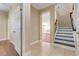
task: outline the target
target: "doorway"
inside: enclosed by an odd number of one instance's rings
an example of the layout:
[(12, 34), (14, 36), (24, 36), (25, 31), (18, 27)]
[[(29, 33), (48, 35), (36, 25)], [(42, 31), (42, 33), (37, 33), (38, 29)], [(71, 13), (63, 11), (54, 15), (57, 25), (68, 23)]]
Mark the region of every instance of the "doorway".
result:
[(51, 42), (50, 33), (50, 11), (48, 10), (45, 11), (41, 13), (41, 19), (40, 17), (41, 21), (40, 23), (41, 25), (41, 35), (40, 33), (41, 37), (41, 41), (50, 43)]

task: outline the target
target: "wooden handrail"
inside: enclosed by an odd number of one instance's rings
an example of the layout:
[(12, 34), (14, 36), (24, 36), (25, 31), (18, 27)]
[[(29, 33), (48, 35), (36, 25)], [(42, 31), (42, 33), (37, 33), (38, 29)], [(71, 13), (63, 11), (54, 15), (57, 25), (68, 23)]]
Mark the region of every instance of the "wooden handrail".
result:
[(73, 16), (73, 12), (70, 12), (70, 15), (71, 23), (73, 31), (76, 31), (75, 27), (74, 29), (73, 19), (72, 14)]
[(55, 24), (56, 26), (57, 23), (57, 18)]
[(55, 25), (55, 31), (56, 33), (57, 26), (57, 22), (58, 22), (56, 18)]
[(72, 12), (70, 12), (70, 15), (71, 23), (73, 31), (76, 31), (76, 27), (75, 29), (74, 26), (73, 20), (74, 20), (72, 16), (73, 15), (74, 7), (74, 3), (72, 7)]

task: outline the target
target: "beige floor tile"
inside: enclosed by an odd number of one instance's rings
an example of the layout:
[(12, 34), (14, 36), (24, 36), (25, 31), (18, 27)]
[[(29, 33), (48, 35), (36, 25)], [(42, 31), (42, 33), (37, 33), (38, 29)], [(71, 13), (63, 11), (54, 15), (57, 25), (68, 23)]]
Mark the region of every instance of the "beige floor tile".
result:
[(49, 43), (43, 42), (39, 42), (37, 43), (32, 45), (31, 48), (31, 52), (32, 56), (75, 56), (75, 51), (69, 50), (62, 48), (58, 48), (60, 47), (53, 46)]

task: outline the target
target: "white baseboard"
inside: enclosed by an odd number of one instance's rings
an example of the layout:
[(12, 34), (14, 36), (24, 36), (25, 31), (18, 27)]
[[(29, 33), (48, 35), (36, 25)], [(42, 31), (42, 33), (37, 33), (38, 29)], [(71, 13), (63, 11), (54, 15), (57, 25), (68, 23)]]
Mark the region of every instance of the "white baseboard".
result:
[(29, 45), (32, 45), (37, 43), (41, 40), (37, 40), (33, 42)]
[(9, 40), (11, 43), (15, 45), (15, 43), (11, 40)]
[(0, 41), (7, 40), (9, 39), (4, 38), (0, 38)]

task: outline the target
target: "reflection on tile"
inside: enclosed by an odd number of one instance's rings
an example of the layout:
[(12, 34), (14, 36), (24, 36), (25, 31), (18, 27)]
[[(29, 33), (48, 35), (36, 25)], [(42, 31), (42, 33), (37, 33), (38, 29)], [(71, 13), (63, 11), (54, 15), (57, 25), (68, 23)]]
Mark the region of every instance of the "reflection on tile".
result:
[(31, 50), (32, 56), (75, 56), (75, 51), (69, 50), (62, 48), (58, 48), (60, 47), (53, 46), (49, 43), (43, 42), (39, 42), (35, 44), (34, 43), (31, 47)]

